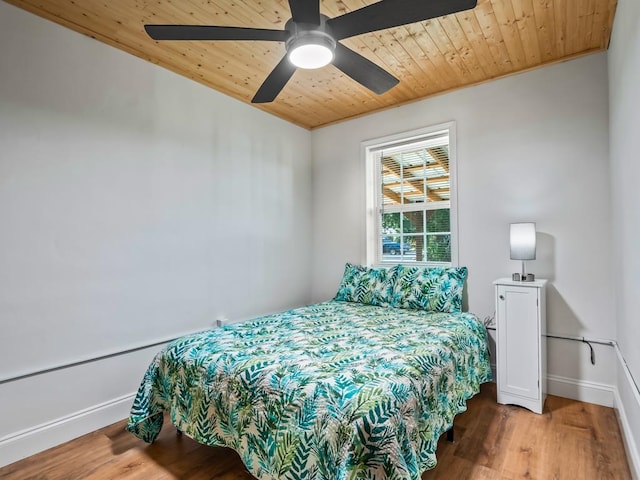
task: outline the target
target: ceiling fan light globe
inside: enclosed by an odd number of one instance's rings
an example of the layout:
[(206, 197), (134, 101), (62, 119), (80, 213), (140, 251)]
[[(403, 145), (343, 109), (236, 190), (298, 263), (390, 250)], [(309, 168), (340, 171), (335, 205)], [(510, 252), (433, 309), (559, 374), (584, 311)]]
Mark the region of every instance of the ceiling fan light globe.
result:
[(328, 46), (317, 43), (309, 43), (295, 46), (289, 53), (289, 59), (296, 67), (306, 69), (315, 69), (323, 67), (332, 62), (334, 57), (334, 53)]

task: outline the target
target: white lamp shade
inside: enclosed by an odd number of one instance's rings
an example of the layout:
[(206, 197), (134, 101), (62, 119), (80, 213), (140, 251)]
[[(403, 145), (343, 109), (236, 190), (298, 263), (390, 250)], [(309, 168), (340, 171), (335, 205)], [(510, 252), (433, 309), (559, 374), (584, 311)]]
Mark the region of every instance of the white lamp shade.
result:
[(536, 259), (536, 236), (535, 223), (514, 223), (510, 225), (510, 258), (513, 260), (532, 260)]

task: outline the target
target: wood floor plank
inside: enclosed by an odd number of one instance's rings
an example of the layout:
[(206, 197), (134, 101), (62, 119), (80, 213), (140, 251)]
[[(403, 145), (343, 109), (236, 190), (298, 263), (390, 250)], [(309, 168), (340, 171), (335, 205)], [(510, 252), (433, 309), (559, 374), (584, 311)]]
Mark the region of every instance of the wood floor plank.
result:
[[(438, 466), (422, 475), (422, 480), (469, 479), (477, 480), (554, 479), (604, 479), (627, 480), (631, 477), (614, 409), (552, 396), (548, 397), (543, 414), (537, 415), (519, 407), (496, 404), (495, 384), (484, 384), (480, 394), (468, 401), (468, 410), (456, 417), (455, 443), (448, 443), (444, 434), (438, 445)], [(149, 446), (124, 430), (124, 422), (120, 422), (0, 469), (0, 479), (7, 480), (85, 480), (149, 480), (253, 480), (236, 453), (230, 449), (202, 446), (184, 435), (179, 435), (168, 421), (154, 444)]]

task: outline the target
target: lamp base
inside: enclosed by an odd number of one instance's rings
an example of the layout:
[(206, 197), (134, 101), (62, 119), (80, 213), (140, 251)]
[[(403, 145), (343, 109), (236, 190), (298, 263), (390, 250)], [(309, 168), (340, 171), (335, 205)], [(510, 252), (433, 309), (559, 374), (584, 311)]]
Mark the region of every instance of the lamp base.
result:
[(527, 282), (531, 282), (535, 281), (535, 275), (531, 273), (522, 274), (518, 273), (513, 273), (512, 276), (512, 280), (514, 281)]

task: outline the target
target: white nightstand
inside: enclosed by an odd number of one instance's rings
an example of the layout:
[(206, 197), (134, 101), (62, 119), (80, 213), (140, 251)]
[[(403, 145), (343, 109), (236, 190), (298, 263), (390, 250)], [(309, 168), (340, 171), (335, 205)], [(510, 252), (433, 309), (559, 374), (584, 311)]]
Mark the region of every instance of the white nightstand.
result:
[(546, 280), (540, 279), (533, 282), (520, 282), (505, 278), (495, 280), (496, 325), (497, 373), (497, 403), (519, 405), (529, 409), (536, 413), (542, 413), (547, 392), (546, 351)]

